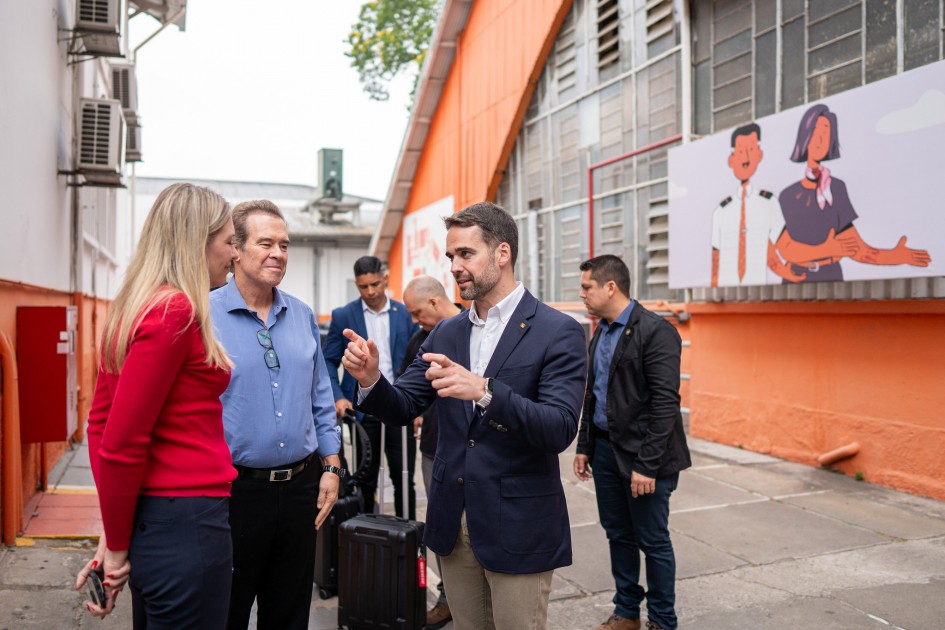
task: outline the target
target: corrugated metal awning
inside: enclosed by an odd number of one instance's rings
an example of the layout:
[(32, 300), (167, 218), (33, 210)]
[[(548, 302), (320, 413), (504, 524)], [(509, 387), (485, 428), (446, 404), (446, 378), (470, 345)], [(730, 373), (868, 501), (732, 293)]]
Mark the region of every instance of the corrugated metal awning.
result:
[(186, 9), (187, 0), (130, 0), (131, 7), (138, 13), (145, 13), (153, 17), (164, 24), (176, 16), (172, 24), (178, 27), (181, 31), (185, 31)]
[(368, 252), (384, 260), (388, 260), (390, 249), (399, 230), (408, 200), (421, 153), (455, 56), (457, 41), (465, 27), (473, 0), (445, 0), (439, 22), (432, 38), (419, 80), (408, 124), (377, 228), (371, 240)]

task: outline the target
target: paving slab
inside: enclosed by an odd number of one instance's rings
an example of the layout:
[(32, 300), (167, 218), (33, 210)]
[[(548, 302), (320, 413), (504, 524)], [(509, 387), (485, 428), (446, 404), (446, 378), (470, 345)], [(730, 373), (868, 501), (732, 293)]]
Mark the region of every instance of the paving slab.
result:
[(713, 547), (690, 536), (677, 532), (672, 532), (672, 539), (677, 565), (677, 578), (680, 579), (723, 572), (745, 565), (747, 561)]
[[(770, 607), (791, 601), (794, 597), (790, 592), (736, 577), (732, 572), (717, 574), (678, 580), (676, 591), (677, 615), (680, 623), (690, 623), (689, 628), (699, 628), (699, 624), (691, 625), (691, 621), (699, 619), (706, 615), (718, 613), (723, 614), (758, 607)], [(751, 628), (751, 624), (736, 624), (728, 627), (733, 629)]]
[(842, 494), (835, 492), (785, 498), (784, 502), (851, 524), (894, 538), (911, 539), (945, 535), (945, 520), (928, 517), (900, 507), (881, 503), (868, 494)]
[(569, 515), (570, 523), (572, 527), (587, 525), (600, 522), (593, 480), (585, 482), (564, 482), (563, 484)]
[(46, 541), (32, 546), (0, 548), (0, 629), (40, 628), (47, 629), (95, 628), (101, 630), (115, 630), (131, 628), (131, 603), (127, 591), (120, 596), (115, 611), (103, 621), (89, 615), (85, 609), (86, 591), (76, 591), (73, 586), (77, 572), (92, 555), (95, 550), (90, 542), (56, 542)]
[(844, 591), (835, 595), (839, 599), (895, 626), (907, 630), (945, 628), (945, 580), (934, 580), (923, 584), (893, 584), (855, 590)]
[(692, 452), (690, 453), (692, 464), (691, 470), (697, 470), (704, 467), (725, 465), (729, 464), (725, 460), (696, 452)]
[(719, 481), (706, 477), (702, 471), (687, 471), (682, 472), (676, 491), (671, 495), (670, 502), (671, 514), (699, 509), (709, 508), (760, 500), (761, 496)]
[(842, 552), (825, 554), (796, 560), (787, 560), (762, 566), (742, 567), (732, 572), (733, 576), (745, 581), (760, 584), (802, 597), (817, 597), (829, 594), (836, 596), (840, 591), (873, 587), (899, 583), (923, 583), (933, 579), (945, 579), (945, 539), (895, 542)]
[(797, 628), (815, 628), (819, 630), (891, 630), (888, 625), (843, 602), (829, 599), (808, 599), (801, 601), (794, 601), (773, 606), (750, 607), (733, 612), (719, 612), (707, 614), (694, 619), (681, 622), (679, 626), (681, 630), (691, 629), (706, 630), (729, 630), (747, 628), (754, 630), (781, 630)]
[(556, 570), (556, 574), (569, 581), (585, 593), (595, 593), (614, 589), (614, 584), (610, 569), (609, 544), (603, 529), (600, 525), (587, 525), (579, 527), (572, 527), (571, 534), (574, 553), (574, 563), (570, 566)]
[(822, 486), (805, 481), (794, 476), (775, 471), (759, 466), (748, 466), (727, 465), (723, 466), (710, 467), (696, 471), (699, 475), (732, 485), (756, 494), (772, 497), (821, 491)]
[(795, 558), (888, 542), (888, 538), (788, 505), (773, 501), (767, 501), (760, 503), (734, 505), (721, 509), (673, 514), (671, 518), (671, 528), (682, 532), (715, 548), (757, 564), (762, 564), (788, 558)]
[(613, 600), (614, 591), (610, 591), (589, 596), (584, 598), (553, 601), (549, 604), (548, 623), (547, 630), (578, 630), (594, 628), (605, 620), (612, 614), (614, 609)]
[(731, 462), (742, 464), (759, 464), (780, 462), (782, 460), (763, 454), (730, 446), (690, 437), (687, 439), (690, 450), (692, 452)]

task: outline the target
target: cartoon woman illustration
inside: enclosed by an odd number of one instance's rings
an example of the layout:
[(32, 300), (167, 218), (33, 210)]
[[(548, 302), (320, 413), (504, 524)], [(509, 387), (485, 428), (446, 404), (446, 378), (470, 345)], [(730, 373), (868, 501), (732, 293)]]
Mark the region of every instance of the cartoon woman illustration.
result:
[(854, 209), (844, 182), (832, 176), (830, 170), (821, 162), (840, 158), (837, 117), (826, 105), (818, 104), (809, 108), (801, 119), (794, 148), (790, 158), (793, 162), (806, 163), (805, 177), (786, 188), (779, 195), (780, 206), (784, 217), (787, 237), (778, 243), (778, 249), (783, 257), (791, 263), (794, 274), (806, 274), (805, 282), (843, 281), (840, 259), (847, 257), (862, 263), (881, 265), (894, 265), (905, 264), (926, 268), (932, 260), (926, 250), (912, 249), (906, 246), (906, 236), (902, 236), (894, 249), (878, 249), (864, 242), (852, 223), (858, 216)]

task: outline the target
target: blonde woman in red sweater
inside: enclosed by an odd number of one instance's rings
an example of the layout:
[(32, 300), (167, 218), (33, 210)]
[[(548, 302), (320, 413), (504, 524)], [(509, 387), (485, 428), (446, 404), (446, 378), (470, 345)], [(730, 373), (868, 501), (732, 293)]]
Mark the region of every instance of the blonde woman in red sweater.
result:
[(209, 288), (225, 283), (227, 271), (236, 255), (229, 206), (221, 196), (207, 189), (189, 184), (174, 184), (160, 193), (151, 210), (123, 284), (110, 309), (103, 333), (102, 358), (88, 424), (90, 458), (99, 496), (105, 533), (96, 553), (76, 579), (79, 589), (91, 571), (103, 566), (106, 605), (86, 604), (92, 614), (102, 618), (113, 609), (118, 592), (129, 582), (135, 628), (224, 628), (226, 620), (232, 565), (232, 549), (228, 523), (230, 486), (236, 474), (224, 436), (220, 397), (230, 381), (231, 362), (213, 334), (208, 305)]

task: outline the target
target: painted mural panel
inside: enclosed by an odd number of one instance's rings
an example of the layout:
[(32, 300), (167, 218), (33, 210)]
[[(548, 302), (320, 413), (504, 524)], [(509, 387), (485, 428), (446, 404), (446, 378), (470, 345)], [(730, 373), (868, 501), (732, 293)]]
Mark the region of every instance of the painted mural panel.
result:
[(670, 288), (676, 288), (887, 279), (945, 275), (945, 196), (942, 191), (945, 156), (945, 62), (941, 62), (793, 109), (669, 150)]
[(455, 284), (450, 269), (450, 262), (445, 255), (446, 229), (442, 218), (453, 215), (455, 207), (454, 197), (449, 196), (418, 210), (405, 215), (402, 224), (403, 249), (402, 254), (402, 291), (410, 280), (419, 275), (429, 275), (439, 280), (446, 290), (447, 295), (453, 296), (455, 292)]

